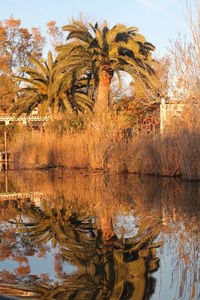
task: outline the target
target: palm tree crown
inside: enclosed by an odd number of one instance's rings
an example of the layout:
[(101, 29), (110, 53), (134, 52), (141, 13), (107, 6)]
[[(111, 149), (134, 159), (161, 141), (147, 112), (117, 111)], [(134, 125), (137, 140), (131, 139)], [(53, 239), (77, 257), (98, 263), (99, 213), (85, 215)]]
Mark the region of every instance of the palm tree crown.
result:
[(26, 76), (21, 76), (15, 77), (15, 80), (24, 84), (19, 87), (18, 91), (19, 98), (12, 109), (12, 112), (18, 112), (18, 114), (25, 113), (30, 114), (34, 108), (40, 106), (41, 111), (45, 114), (48, 108), (48, 91), (53, 63), (53, 59), (51, 54), (49, 51), (48, 56), (48, 60), (47, 62), (43, 60), (41, 61), (31, 56), (29, 58), (30, 63), (32, 64), (32, 67), (27, 67), (21, 68), (22, 73)]
[(135, 27), (128, 27), (118, 24), (111, 28), (108, 27), (106, 21), (101, 27), (97, 24), (87, 26), (80, 21), (73, 20), (71, 24), (63, 26), (63, 31), (68, 31), (67, 43), (58, 47), (57, 49), (58, 53), (55, 75), (61, 73), (63, 74), (62, 81), (64, 81), (67, 74), (71, 72), (75, 72), (76, 76), (81, 79), (85, 74), (89, 74), (89, 78), (94, 80), (97, 88), (96, 111), (98, 112), (102, 112), (108, 109), (109, 101), (109, 92), (112, 76), (116, 73), (120, 81), (120, 71), (128, 72), (135, 80), (142, 80), (146, 85), (151, 85), (154, 72), (152, 65), (152, 52), (155, 48), (152, 44), (148, 43), (142, 35), (138, 33), (138, 29)]
[[(30, 114), (35, 107), (40, 107), (40, 113), (43, 115), (47, 113), (50, 108), (52, 114), (61, 112), (64, 113), (67, 111), (79, 113), (77, 112), (81, 111), (82, 112), (88, 109), (92, 110), (93, 106), (93, 102), (91, 98), (90, 99), (86, 93), (86, 85), (87, 79), (86, 77), (81, 80), (77, 81), (74, 73), (70, 73), (68, 77), (66, 76), (67, 80), (61, 85), (55, 87), (55, 84), (52, 79), (53, 70), (55, 65), (51, 52), (49, 52), (47, 62), (43, 59), (40, 61), (30, 56), (28, 60), (32, 63), (33, 67), (25, 67), (20, 70), (26, 75), (23, 77), (16, 77), (16, 80), (24, 83), (24, 85), (18, 89), (19, 99), (16, 103), (12, 109), (12, 112), (18, 112), (18, 114), (25, 113)], [(61, 73), (58, 77), (59, 78), (63, 77)]]

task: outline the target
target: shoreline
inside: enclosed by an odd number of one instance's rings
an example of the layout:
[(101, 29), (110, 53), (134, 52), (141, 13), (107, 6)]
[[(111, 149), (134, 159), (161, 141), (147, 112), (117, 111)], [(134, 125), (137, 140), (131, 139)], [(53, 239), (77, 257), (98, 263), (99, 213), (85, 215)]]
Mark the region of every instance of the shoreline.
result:
[(161, 178), (174, 178), (175, 180), (180, 179), (181, 181), (188, 182), (200, 182), (200, 179), (189, 179), (185, 178), (181, 175), (172, 175), (148, 173), (135, 172), (123, 171), (124, 172), (111, 171), (104, 169), (99, 169), (75, 167), (55, 166), (42, 165), (38, 166), (34, 166), (17, 168), (8, 168), (8, 170), (4, 170), (0, 171), (0, 173), (12, 172), (35, 171), (47, 172), (52, 171), (59, 171), (68, 172), (72, 174), (75, 172), (84, 172), (84, 173), (89, 175), (96, 174), (108, 175), (112, 176), (114, 175), (121, 176), (119, 175), (124, 176), (135, 175), (141, 177), (156, 177), (160, 179)]

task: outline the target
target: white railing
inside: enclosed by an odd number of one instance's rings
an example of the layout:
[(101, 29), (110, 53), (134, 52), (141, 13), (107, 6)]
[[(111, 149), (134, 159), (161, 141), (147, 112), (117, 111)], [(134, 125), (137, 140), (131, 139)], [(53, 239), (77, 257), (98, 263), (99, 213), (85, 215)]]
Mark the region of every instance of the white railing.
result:
[(21, 122), (25, 125), (27, 125), (28, 120), (29, 121), (34, 122), (45, 122), (49, 120), (49, 117), (47, 116), (42, 117), (38, 115), (32, 115), (25, 117), (27, 116), (20, 116), (18, 117), (10, 115), (0, 115), (0, 122), (4, 122), (6, 124), (4, 125), (9, 125), (10, 122)]
[(0, 193), (0, 200), (7, 200), (28, 199), (34, 200), (43, 198), (44, 196), (44, 194), (40, 192), (36, 192), (32, 193)]
[(6, 201), (19, 200), (25, 200), (30, 199), (31, 203), (33, 203), (37, 206), (40, 207), (43, 199), (46, 199), (45, 195), (43, 193), (39, 192), (32, 192), (28, 193), (0, 193), (0, 202)]

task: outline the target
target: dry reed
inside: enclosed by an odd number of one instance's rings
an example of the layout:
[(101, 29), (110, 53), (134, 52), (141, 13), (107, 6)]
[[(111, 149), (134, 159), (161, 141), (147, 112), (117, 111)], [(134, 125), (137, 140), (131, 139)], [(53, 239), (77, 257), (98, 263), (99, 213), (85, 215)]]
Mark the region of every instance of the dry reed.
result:
[(163, 133), (148, 133), (144, 132), (136, 133), (133, 129), (131, 135), (128, 136), (124, 125), (118, 119), (109, 116), (90, 122), (86, 129), (78, 132), (65, 134), (58, 136), (52, 131), (40, 132), (35, 131), (22, 133), (18, 134), (12, 141), (10, 147), (14, 154), (14, 168), (51, 167), (81, 168), (88, 169), (99, 169), (110, 172), (125, 173), (123, 172), (169, 176), (181, 176), (186, 179), (192, 180), (196, 180), (200, 179), (200, 123), (198, 120), (198, 111), (196, 107), (190, 108), (190, 112), (187, 105), (180, 118), (169, 118), (168, 124)]

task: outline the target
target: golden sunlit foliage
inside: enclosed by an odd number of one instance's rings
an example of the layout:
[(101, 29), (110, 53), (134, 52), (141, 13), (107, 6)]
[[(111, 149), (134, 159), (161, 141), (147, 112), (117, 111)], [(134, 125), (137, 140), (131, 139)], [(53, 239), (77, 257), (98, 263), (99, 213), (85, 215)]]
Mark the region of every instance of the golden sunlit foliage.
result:
[(23, 65), (24, 67), (29, 65), (28, 58), (30, 53), (36, 57), (41, 57), (44, 44), (45, 40), (41, 34), (39, 28), (32, 28), (31, 32), (26, 28), (21, 27), (21, 19), (15, 19), (11, 16), (10, 18), (0, 22), (0, 82), (1, 80), (0, 89), (0, 110), (7, 111), (8, 109), (14, 101), (15, 97), (16, 85), (13, 79), (13, 75), (20, 75), (20, 69)]

